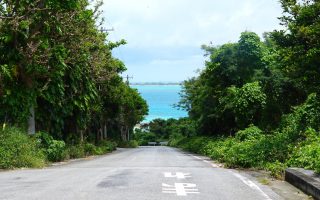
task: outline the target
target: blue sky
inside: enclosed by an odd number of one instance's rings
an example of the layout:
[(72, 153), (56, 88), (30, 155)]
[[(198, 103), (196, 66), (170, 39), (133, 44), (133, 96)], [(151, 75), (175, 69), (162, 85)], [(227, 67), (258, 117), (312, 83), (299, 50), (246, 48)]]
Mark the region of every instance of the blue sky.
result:
[(133, 82), (147, 82), (156, 81), (171, 82), (182, 81), (196, 75), (196, 70), (204, 67), (204, 62), (203, 51), (199, 48), (203, 44), (208, 44), (211, 42), (215, 45), (219, 45), (224, 43), (237, 41), (241, 32), (247, 30), (256, 32), (261, 36), (263, 32), (270, 31), (281, 28), (277, 17), (281, 16), (282, 12), (279, 1), (277, 0), (176, 0), (104, 0), (103, 11), (103, 16), (106, 20), (104, 27), (116, 29), (108, 35), (111, 41), (123, 39), (127, 40), (128, 44), (119, 48), (114, 50), (114, 55), (123, 61), (129, 70), (124, 73), (134, 77)]

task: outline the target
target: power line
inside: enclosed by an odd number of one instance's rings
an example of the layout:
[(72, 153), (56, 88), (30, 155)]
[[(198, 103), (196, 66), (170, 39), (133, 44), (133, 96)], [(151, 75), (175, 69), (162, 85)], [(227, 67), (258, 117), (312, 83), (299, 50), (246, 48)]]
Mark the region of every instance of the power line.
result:
[(133, 76), (132, 76), (126, 75), (128, 76), (122, 77), (126, 79), (126, 84), (129, 85), (130, 84), (129, 79), (133, 79)]
[(103, 28), (100, 29), (101, 32), (109, 32), (114, 31), (116, 30), (112, 27), (111, 29), (107, 29)]

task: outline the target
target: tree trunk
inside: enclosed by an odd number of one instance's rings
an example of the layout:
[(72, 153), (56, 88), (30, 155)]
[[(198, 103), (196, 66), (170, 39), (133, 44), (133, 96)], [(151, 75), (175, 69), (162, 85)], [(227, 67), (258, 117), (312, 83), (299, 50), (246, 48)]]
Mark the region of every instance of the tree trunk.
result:
[(130, 141), (130, 130), (131, 129), (127, 128), (127, 141)]
[(107, 130), (108, 132), (107, 127), (107, 126), (108, 125), (104, 124), (104, 139), (107, 139), (108, 135)]
[(80, 138), (81, 144), (84, 140), (84, 137), (83, 130), (80, 130)]
[(126, 131), (126, 127), (125, 126), (121, 126), (121, 131), (120, 129), (121, 133), (121, 137), (123, 141), (127, 141), (126, 135), (127, 135)]
[(28, 121), (28, 134), (30, 135), (34, 135), (35, 133), (35, 115), (34, 106), (31, 106), (30, 109), (30, 115)]

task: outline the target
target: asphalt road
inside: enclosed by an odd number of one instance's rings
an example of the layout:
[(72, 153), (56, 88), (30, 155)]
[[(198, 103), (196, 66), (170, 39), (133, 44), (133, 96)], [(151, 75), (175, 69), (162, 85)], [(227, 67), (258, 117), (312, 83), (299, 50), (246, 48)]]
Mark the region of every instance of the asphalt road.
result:
[(176, 149), (167, 147), (142, 147), (135, 149), (121, 149), (112, 154), (89, 160), (70, 163), (43, 169), (6, 171), (0, 173), (0, 200), (8, 199), (13, 200), (17, 199), (30, 200), (35, 199), (44, 200), (48, 199), (57, 200), (70, 199), (79, 200), (83, 199), (102, 200), (169, 200), (173, 199), (184, 200), (254, 200), (282, 199), (267, 186), (261, 184), (247, 176), (234, 170), (219, 168), (211, 162), (200, 157), (185, 153)]

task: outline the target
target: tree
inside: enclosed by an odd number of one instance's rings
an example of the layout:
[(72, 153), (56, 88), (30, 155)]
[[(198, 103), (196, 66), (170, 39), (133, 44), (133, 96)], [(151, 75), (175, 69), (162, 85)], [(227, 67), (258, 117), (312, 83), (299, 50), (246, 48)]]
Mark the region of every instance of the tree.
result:
[(281, 22), (285, 29), (283, 30), (275, 31), (270, 35), (276, 42), (282, 58), (282, 71), (284, 71), (288, 77), (294, 80), (295, 85), (300, 89), (300, 93), (305, 93), (304, 96), (306, 96), (306, 93), (319, 92), (320, 78), (320, 73), (319, 69), (320, 63), (320, 37), (319, 39), (320, 31), (320, 18), (319, 14), (320, 10), (320, 2), (315, 0), (303, 0), (299, 1), (295, 0), (280, 0), (284, 13), (284, 15), (280, 18)]
[[(179, 105), (182, 108), (187, 109), (191, 118), (197, 121), (198, 127), (201, 133), (206, 134), (212, 134), (224, 132), (233, 134), (232, 133), (253, 121), (252, 118), (262, 112), (262, 104), (265, 104), (265, 94), (257, 81), (261, 81), (263, 76), (264, 78), (267, 72), (266, 65), (263, 59), (264, 46), (257, 34), (250, 32), (243, 32), (240, 37), (238, 43), (230, 43), (215, 47), (209, 46), (203, 46), (206, 55), (210, 56), (205, 68), (200, 74), (200, 76), (184, 82), (183, 90), (181, 96), (182, 98)], [(245, 116), (243, 110), (239, 110), (241, 107), (240, 103), (246, 103), (249, 105), (242, 105), (242, 107), (248, 107), (251, 103), (255, 104), (255, 95), (258, 93), (262, 95), (256, 97), (261, 98), (260, 107), (252, 108), (251, 114)], [(229, 92), (234, 90), (234, 95)], [(237, 107), (235, 107), (237, 101)]]
[[(100, 1), (94, 6), (90, 8), (88, 0), (71, 0), (67, 1), (57, 0), (38, 0), (34, 1), (22, 0), (18, 1), (7, 0), (0, 2), (0, 108), (0, 121), (20, 126), (25, 127), (31, 111), (35, 111), (36, 129), (46, 131), (56, 138), (67, 140), (91, 138), (98, 140), (105, 139), (107, 135), (107, 129), (114, 129), (114, 132), (121, 131), (113, 124), (118, 124), (121, 120), (119, 116), (126, 116), (124, 120), (128, 129), (133, 128), (133, 123), (137, 123), (143, 119), (142, 115), (146, 113), (147, 106), (138, 93), (134, 91), (123, 83), (119, 74), (125, 70), (124, 64), (112, 56), (112, 49), (124, 44), (124, 40), (114, 43), (107, 40), (108, 35), (101, 30), (99, 12)], [(112, 111), (117, 111), (114, 115)]]

